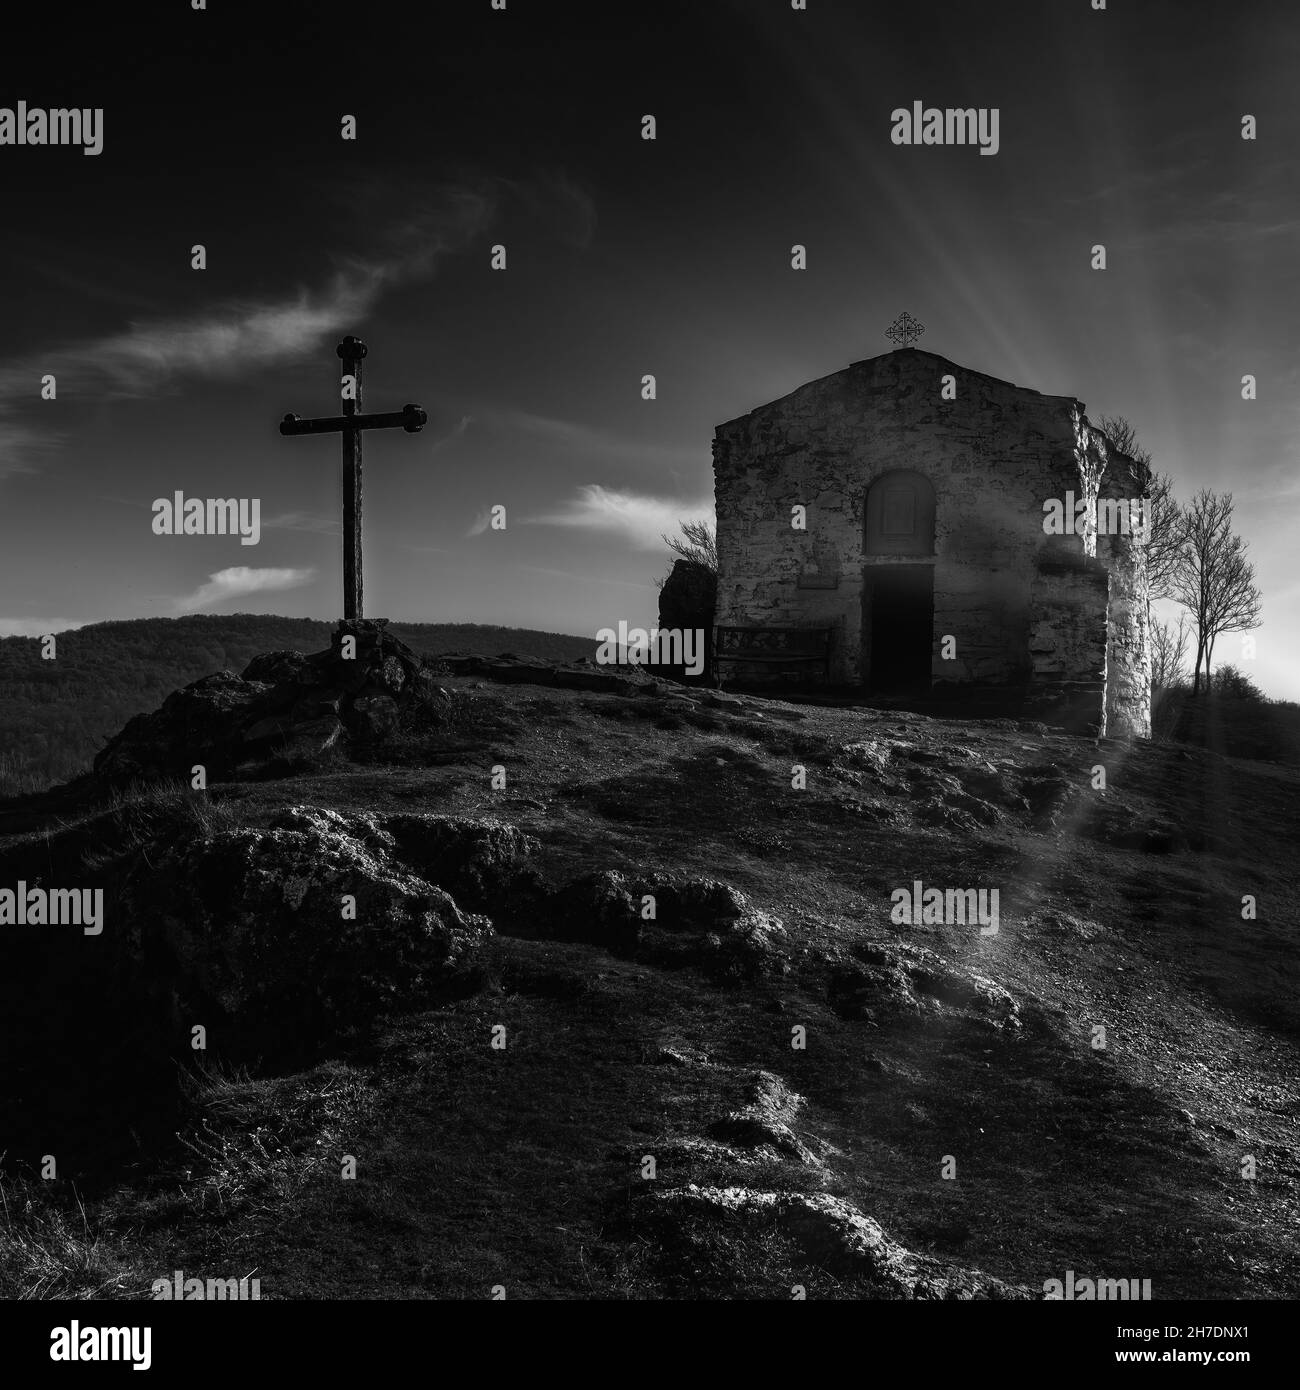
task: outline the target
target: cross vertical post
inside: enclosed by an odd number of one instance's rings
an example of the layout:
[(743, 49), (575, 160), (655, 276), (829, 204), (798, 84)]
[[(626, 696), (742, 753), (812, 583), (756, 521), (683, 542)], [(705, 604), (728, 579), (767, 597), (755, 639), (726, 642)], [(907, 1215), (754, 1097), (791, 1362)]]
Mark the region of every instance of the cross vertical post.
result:
[(342, 364), (344, 377), (352, 377), (352, 388), (342, 399), (342, 415), (305, 420), (293, 413), (286, 414), (278, 427), (282, 437), (337, 432), (342, 436), (344, 622), (359, 622), (363, 617), (362, 547), (362, 432), (367, 429), (401, 428), (408, 433), (418, 433), (427, 422), (427, 414), (419, 405), (408, 403), (399, 411), (366, 415), (362, 413), (362, 361), (368, 353), (367, 345), (350, 335), (337, 345), (336, 352)]
[[(350, 425), (342, 430), (343, 480), (343, 572), (345, 621), (362, 619), (363, 613), (362, 525), (362, 431)], [(342, 404), (344, 417), (352, 417), (360, 412), (362, 403), (362, 361), (368, 350), (363, 342), (349, 334), (335, 349), (342, 362), (343, 375), (353, 377), (354, 387), (351, 399), (345, 397)]]

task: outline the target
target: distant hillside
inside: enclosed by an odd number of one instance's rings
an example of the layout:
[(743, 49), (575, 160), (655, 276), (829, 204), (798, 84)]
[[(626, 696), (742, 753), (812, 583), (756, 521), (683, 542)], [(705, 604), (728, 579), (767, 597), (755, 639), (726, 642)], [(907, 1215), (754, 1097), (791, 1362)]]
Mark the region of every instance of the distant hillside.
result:
[[(315, 651), (327, 648), (334, 623), (269, 615), (234, 615), (129, 620), (96, 624), (58, 635), (56, 660), (42, 660), (39, 639), (19, 637), (0, 638), (0, 795), (43, 788), (83, 772), (103, 743), (133, 715), (155, 709), (170, 692), (223, 667), (239, 671), (256, 653), (284, 649)], [(471, 624), (422, 624), (393, 622), (389, 630), (414, 649), (428, 656), (456, 651), (492, 656), (507, 652), (556, 662), (595, 655), (595, 639), (502, 627)]]

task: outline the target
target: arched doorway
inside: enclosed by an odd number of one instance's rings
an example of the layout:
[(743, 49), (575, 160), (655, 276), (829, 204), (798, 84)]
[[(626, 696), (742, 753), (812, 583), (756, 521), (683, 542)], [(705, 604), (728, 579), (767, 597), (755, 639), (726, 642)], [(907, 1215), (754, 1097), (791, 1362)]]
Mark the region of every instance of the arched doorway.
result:
[[(876, 691), (900, 693), (929, 690), (933, 652), (935, 493), (928, 479), (909, 470), (894, 470), (879, 477), (868, 490), (864, 515), (863, 666), (868, 687)], [(903, 557), (914, 557), (914, 564)]]

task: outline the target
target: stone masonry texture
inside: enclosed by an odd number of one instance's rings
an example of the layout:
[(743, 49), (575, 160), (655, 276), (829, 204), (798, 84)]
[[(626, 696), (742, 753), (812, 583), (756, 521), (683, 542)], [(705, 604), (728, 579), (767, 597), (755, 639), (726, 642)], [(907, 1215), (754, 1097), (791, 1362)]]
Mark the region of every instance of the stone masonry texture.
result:
[[(719, 573), (715, 623), (723, 626), (832, 628), (831, 683), (856, 686), (870, 681), (869, 610), (863, 615), (867, 570), (880, 564), (934, 564), (934, 591), (931, 680), (934, 688), (1010, 687), (1022, 691), (1026, 706), (1071, 725), (1113, 736), (1150, 735), (1150, 661), (1145, 550), (1132, 535), (1096, 534), (1045, 535), (1043, 502), (1053, 498), (1137, 499), (1149, 488), (1149, 470), (1112, 448), (1074, 398), (1046, 395), (971, 371), (928, 352), (907, 348), (857, 363), (717, 427), (713, 444)], [(864, 526), (868, 489), (897, 469), (924, 476), (935, 493), (934, 556), (866, 554)], [(791, 527), (794, 506), (807, 507), (806, 531)], [(957, 398), (943, 400), (941, 382), (953, 376)], [(943, 656), (944, 638), (955, 654)]]

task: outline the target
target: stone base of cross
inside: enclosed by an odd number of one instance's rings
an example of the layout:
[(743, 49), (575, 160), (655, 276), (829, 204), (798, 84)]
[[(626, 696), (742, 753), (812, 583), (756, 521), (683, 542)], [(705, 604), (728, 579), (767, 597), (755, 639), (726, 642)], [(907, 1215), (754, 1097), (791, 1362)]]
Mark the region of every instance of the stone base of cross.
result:
[(340, 648), (345, 637), (355, 638), (356, 651), (360, 653), (371, 647), (380, 644), (390, 620), (386, 618), (368, 618), (356, 619), (341, 618), (331, 637), (331, 647), (336, 650)]

